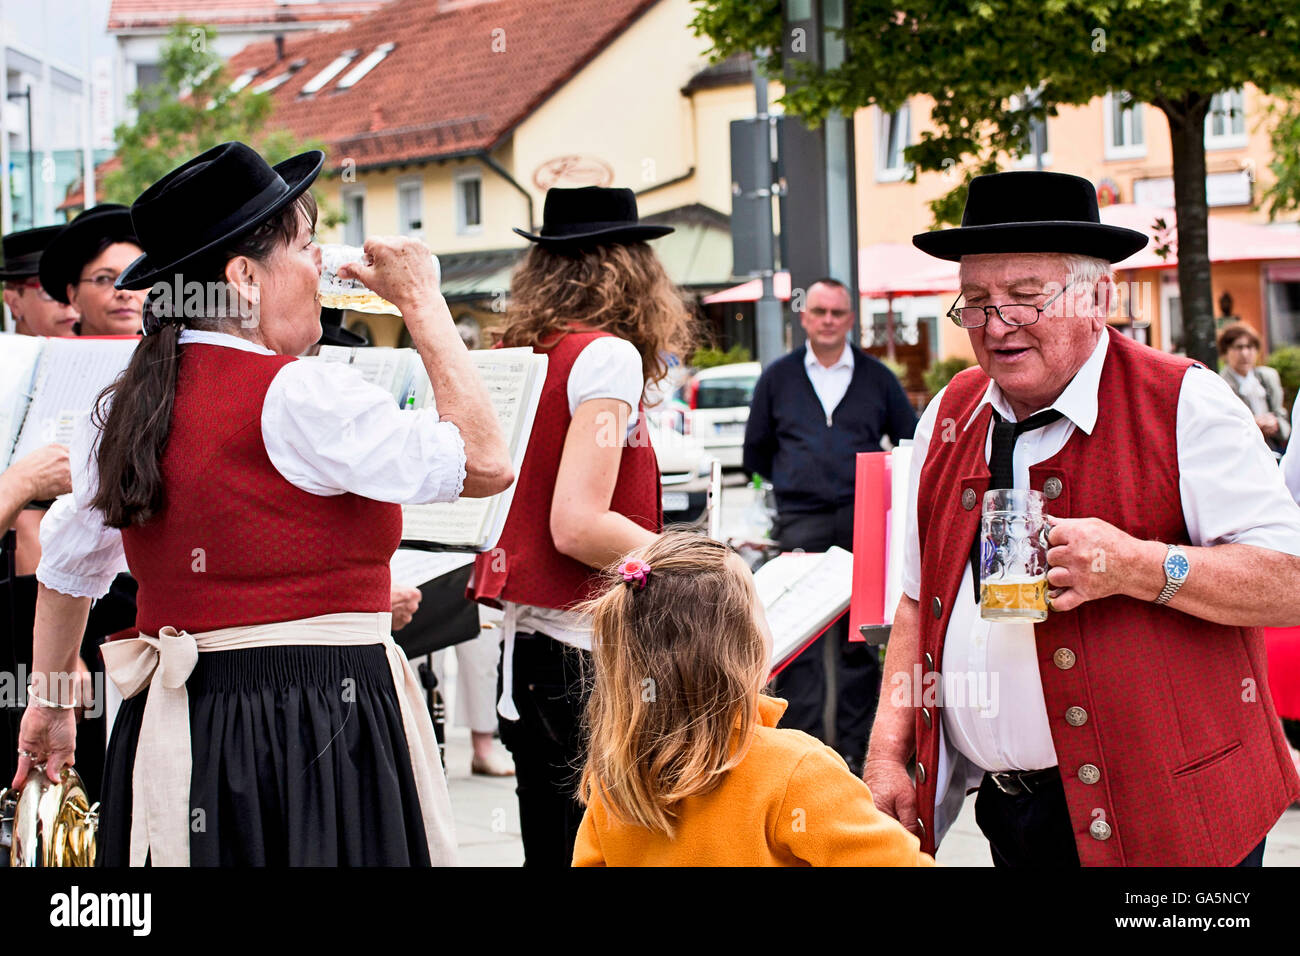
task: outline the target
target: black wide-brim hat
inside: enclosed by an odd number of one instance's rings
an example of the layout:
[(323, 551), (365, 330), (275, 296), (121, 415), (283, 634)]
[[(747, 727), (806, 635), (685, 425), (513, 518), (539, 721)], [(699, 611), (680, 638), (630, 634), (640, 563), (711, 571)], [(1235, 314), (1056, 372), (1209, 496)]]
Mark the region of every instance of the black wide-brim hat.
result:
[(28, 279), (39, 274), (39, 265), (42, 254), (52, 240), (64, 229), (66, 225), (55, 225), (13, 232), (4, 236), (2, 242), (4, 262), (0, 269), (0, 281), (12, 281)]
[(661, 237), (674, 231), (672, 226), (643, 224), (639, 222), (635, 195), (631, 189), (589, 186), (576, 188), (554, 187), (548, 190), (545, 198), (542, 229), (537, 235), (516, 227), (513, 231), (531, 241), (552, 247), (585, 246), (607, 243), (628, 243)]
[(1118, 262), (1145, 248), (1150, 238), (1143, 232), (1101, 223), (1095, 188), (1087, 179), (1069, 174), (1037, 171), (1013, 171), (974, 177), (971, 181), (960, 227), (927, 232), (913, 236), (913, 245), (925, 252), (943, 260), (958, 261), (965, 255), (1019, 253), (1078, 254)]
[(144, 253), (119, 276), (116, 286), (121, 289), (145, 289), (220, 250), (223, 246), (257, 228), (307, 190), (321, 170), (325, 155), (319, 150), (306, 151), (272, 167), (254, 150), (241, 142), (229, 142), (210, 149), (170, 172), (142, 193), (131, 206), (130, 215)]
[(40, 258), (39, 273), (41, 285), (48, 294), (61, 303), (68, 304), (67, 286), (77, 282), (85, 265), (95, 256), (105, 241), (138, 243), (128, 208), (119, 204), (105, 203), (86, 209), (60, 230), (48, 244)]
[(322, 334), (317, 344), (350, 347), (362, 347), (371, 345), (366, 337), (347, 328), (342, 325), (343, 311), (336, 308), (323, 307), (321, 311), (320, 320), (322, 328)]

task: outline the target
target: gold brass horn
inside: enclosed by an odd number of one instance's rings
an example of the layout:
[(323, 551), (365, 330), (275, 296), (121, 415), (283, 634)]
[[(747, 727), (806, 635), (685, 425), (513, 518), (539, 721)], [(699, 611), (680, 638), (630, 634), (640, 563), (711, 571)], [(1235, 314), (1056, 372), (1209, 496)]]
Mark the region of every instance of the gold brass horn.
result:
[(1, 863), (16, 867), (85, 867), (94, 865), (99, 803), (90, 805), (83, 783), (73, 767), (65, 767), (60, 774), (60, 782), (54, 783), (49, 780), (42, 763), (33, 767), (19, 793), (9, 787), (0, 792), (0, 853), (8, 851)]

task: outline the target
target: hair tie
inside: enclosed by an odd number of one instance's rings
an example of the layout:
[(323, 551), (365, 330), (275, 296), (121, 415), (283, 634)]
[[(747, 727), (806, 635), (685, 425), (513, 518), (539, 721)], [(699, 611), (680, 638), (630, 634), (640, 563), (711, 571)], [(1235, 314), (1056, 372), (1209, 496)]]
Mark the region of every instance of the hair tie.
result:
[(635, 581), (640, 589), (644, 589), (652, 566), (640, 559), (628, 559), (618, 567), (618, 571), (621, 575), (625, 584), (632, 585)]

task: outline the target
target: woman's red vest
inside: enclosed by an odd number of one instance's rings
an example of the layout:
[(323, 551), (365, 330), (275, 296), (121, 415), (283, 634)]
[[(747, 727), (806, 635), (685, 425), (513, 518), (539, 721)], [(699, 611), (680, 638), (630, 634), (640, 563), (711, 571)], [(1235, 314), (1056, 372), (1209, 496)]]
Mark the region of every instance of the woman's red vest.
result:
[[(1146, 865), (1229, 866), (1241, 861), (1261, 841), (1300, 789), (1267, 684), (1264, 640), (1260, 628), (1220, 625), (1147, 601), (1113, 595), (1049, 617), (1034, 628), (1044, 698), (1080, 860), (1084, 866)], [(1185, 545), (1190, 542), (1182, 511), (1176, 437), (1176, 417), (1181, 385), (1191, 361), (1144, 347), (1112, 331), (1098, 389), (1098, 416), (1091, 436), (1077, 429), (1057, 455), (1030, 468), (1030, 487), (1047, 493), (1046, 510), (1052, 517), (1097, 517), (1138, 538)], [(918, 527), (921, 545), (919, 664), (927, 673), (941, 671), (948, 620), (960, 586), (990, 475), (984, 452), (991, 410), (987, 405), (967, 428), (989, 380), (977, 367), (955, 376), (944, 396), (918, 488)], [(923, 848), (932, 854), (941, 709), (916, 708), (919, 812), (924, 829)]]
[(122, 539), (128, 564), (138, 583), (137, 628), (153, 636), (166, 624), (195, 633), (232, 626), (286, 621), (339, 612), (383, 612), (391, 610), (389, 559), (401, 541), (401, 507), (352, 494), (321, 496), (294, 488), (272, 465), (263, 442), (261, 420), (264, 397), (275, 374), (294, 357), (263, 355), (221, 346), (190, 344), (181, 347), (171, 427), (161, 464), (164, 495), (162, 511), (144, 525), (122, 529)]
[[(504, 601), (563, 610), (593, 595), (600, 579), (592, 568), (556, 550), (550, 531), (550, 513), (560, 461), (571, 419), (567, 390), (570, 371), (581, 350), (590, 342), (609, 333), (590, 331), (569, 331), (544, 350), (548, 357), (547, 373), (534, 424), (507, 520), (496, 548), (477, 557), (466, 597), (497, 607)], [(658, 463), (646, 428), (644, 407), (638, 403), (638, 424), (624, 443), (618, 476), (609, 508), (651, 531), (662, 531), (662, 500)]]

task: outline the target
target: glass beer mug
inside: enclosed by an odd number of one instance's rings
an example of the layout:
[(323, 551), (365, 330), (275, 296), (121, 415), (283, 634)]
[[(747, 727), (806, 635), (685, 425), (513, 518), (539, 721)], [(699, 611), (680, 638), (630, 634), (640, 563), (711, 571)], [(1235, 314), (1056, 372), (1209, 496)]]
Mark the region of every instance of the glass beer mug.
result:
[(1044, 500), (1040, 491), (1000, 489), (987, 491), (984, 496), (981, 523), (980, 610), (982, 619), (990, 621), (1042, 622), (1047, 618), (1047, 558), (1049, 525), (1044, 512)]

